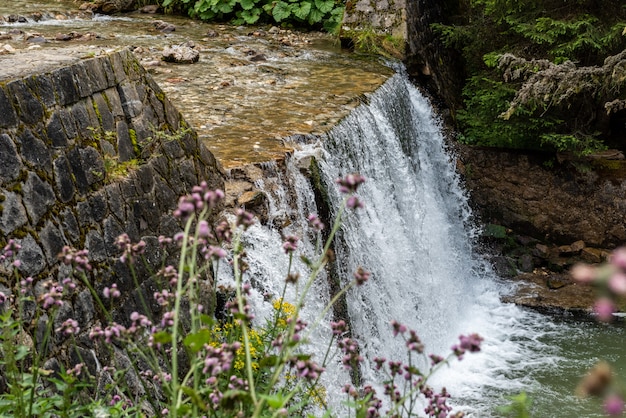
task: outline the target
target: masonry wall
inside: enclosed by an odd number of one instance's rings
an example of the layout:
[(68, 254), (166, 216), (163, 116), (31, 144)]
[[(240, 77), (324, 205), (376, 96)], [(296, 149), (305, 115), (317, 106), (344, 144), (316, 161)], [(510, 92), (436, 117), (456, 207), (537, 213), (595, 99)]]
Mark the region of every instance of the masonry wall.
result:
[[(201, 181), (207, 181), (212, 188), (223, 188), (223, 179), (215, 159), (197, 137), (159, 87), (128, 50), (117, 52), (11, 80), (0, 80), (0, 245), (4, 246), (11, 238), (21, 244), (19, 276), (12, 275), (10, 266), (0, 264), (0, 292), (15, 294), (18, 290), (17, 278), (31, 276), (35, 281), (35, 298), (43, 291), (41, 284), (49, 279), (60, 280), (68, 274), (68, 269), (58, 263), (57, 256), (65, 245), (88, 250), (94, 268), (89, 277), (98, 292), (115, 282), (124, 296), (116, 307), (121, 318), (138, 307), (138, 290), (128, 268), (117, 260), (119, 253), (114, 240), (125, 231), (135, 242), (143, 238), (148, 244), (147, 257), (153, 268), (159, 265), (162, 255), (157, 242), (158, 235), (171, 235), (181, 228), (171, 213), (180, 197)], [(61, 307), (57, 320), (59, 324), (71, 317), (79, 320), (81, 329), (88, 330), (102, 318), (88, 289), (79, 289), (72, 302)], [(93, 347), (87, 338), (82, 338), (84, 354), (88, 354)], [(63, 337), (56, 336), (55, 343), (63, 343)], [(62, 345), (52, 344), (61, 351)]]

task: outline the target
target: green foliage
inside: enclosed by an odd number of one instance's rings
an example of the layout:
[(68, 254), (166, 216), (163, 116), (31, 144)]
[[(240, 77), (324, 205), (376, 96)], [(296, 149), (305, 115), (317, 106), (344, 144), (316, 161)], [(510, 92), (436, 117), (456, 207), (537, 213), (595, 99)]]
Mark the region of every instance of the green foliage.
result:
[[(601, 4), (588, 0), (577, 0), (566, 3), (554, 0), (469, 0), (464, 21), (456, 20), (454, 25), (435, 24), (431, 26), (447, 47), (454, 48), (463, 54), (469, 77), (463, 92), (464, 107), (456, 114), (462, 141), (471, 144), (502, 147), (554, 151), (570, 151), (580, 155), (604, 148), (603, 142), (610, 133), (601, 114), (606, 114), (605, 103), (624, 98), (610, 77), (600, 80), (593, 69), (603, 64), (605, 59), (626, 48), (626, 8), (620, 1), (610, 0)], [(559, 64), (569, 60), (589, 67), (587, 79), (581, 75), (578, 83), (569, 83), (573, 78), (567, 76), (566, 68), (547, 71), (546, 62)], [(517, 68), (513, 65), (503, 66), (500, 57), (506, 54), (526, 61), (526, 68)], [(542, 67), (531, 68), (542, 59)], [(540, 77), (530, 79), (535, 74), (544, 70)], [(605, 87), (595, 85), (607, 81)]]
[(183, 11), (194, 17), (207, 21), (215, 20), (226, 21), (231, 21), (235, 24), (253, 24), (261, 22), (270, 22), (300, 26), (306, 26), (323, 28), (330, 32), (336, 29), (340, 23), (343, 13), (344, 5), (342, 0), (164, 0), (162, 4), (166, 9)]
[(497, 411), (507, 417), (514, 418), (531, 418), (530, 408), (532, 404), (531, 400), (525, 392), (522, 393), (508, 398), (511, 402), (507, 405), (499, 407)]

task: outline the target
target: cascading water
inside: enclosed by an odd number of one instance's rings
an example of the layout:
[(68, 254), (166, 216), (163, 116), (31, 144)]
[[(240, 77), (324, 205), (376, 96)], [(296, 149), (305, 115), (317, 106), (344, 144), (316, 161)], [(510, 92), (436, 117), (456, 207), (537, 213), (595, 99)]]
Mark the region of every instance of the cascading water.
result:
[[(370, 282), (348, 293), (348, 313), (354, 337), (358, 340), (365, 361), (361, 371), (364, 382), (376, 386), (381, 380), (372, 364), (375, 356), (401, 361), (407, 356), (403, 340), (393, 337), (390, 321), (395, 319), (417, 331), (429, 353), (446, 355), (460, 334), (479, 333), (485, 339), (480, 353), (472, 354), (440, 371), (430, 382), (437, 388), (445, 386), (452, 395), (455, 407), (474, 417), (497, 416), (494, 407), (508, 402), (502, 397), (525, 391), (533, 394), (539, 417), (600, 417), (598, 405), (576, 399), (572, 392), (577, 380), (596, 360), (587, 347), (604, 332), (592, 323), (555, 322), (545, 316), (500, 302), (500, 294), (511, 286), (501, 283), (475, 249), (475, 239), (479, 231), (474, 227), (470, 210), (438, 123), (427, 100), (400, 74), (396, 74), (317, 144), (305, 146), (288, 160), (286, 175), (279, 171), (257, 184), (270, 194), (270, 225), (289, 223), (281, 234), (295, 234), (303, 238), (302, 253), (311, 256), (314, 250), (313, 233), (307, 229), (306, 216), (316, 210), (314, 194), (309, 181), (301, 172), (297, 162), (315, 152), (322, 181), (326, 186), (332, 213), (336, 213), (343, 198), (336, 189), (334, 179), (356, 171), (368, 179), (358, 192), (366, 207), (347, 214), (335, 248), (340, 276), (349, 280), (360, 265), (372, 272)], [(273, 227), (254, 226), (245, 236), (250, 267), (249, 277), (259, 292), (256, 303), (258, 312), (267, 314), (272, 308), (261, 294), (280, 295), (288, 263), (282, 252), (280, 234)], [(335, 412), (341, 411), (341, 388), (350, 378), (335, 359), (329, 366), (324, 383), (328, 389), (329, 401)], [(323, 275), (316, 283), (303, 316), (312, 323), (328, 301), (328, 288)], [(313, 336), (315, 357), (320, 362), (330, 337), (330, 313)], [(305, 277), (309, 272), (304, 264), (298, 263), (293, 267)], [(617, 348), (624, 339), (623, 330), (616, 330)], [(577, 349), (564, 353), (562, 348), (564, 340)], [(286, 298), (292, 301), (296, 294), (289, 293)], [(423, 415), (421, 406), (416, 414)]]

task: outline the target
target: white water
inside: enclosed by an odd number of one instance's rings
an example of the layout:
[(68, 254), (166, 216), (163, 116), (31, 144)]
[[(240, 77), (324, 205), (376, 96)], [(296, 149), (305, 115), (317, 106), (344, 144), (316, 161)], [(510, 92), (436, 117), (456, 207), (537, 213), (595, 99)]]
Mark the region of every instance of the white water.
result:
[[(600, 348), (585, 351), (604, 330), (565, 321), (557, 325), (548, 317), (500, 302), (500, 294), (511, 289), (501, 283), (474, 248), (477, 234), (462, 186), (454, 170), (454, 161), (446, 148), (439, 124), (427, 100), (401, 75), (396, 75), (368, 99), (370, 103), (359, 107), (316, 146), (307, 146), (288, 161), (287, 174), (276, 173), (257, 185), (270, 193), (271, 224), (278, 225), (290, 220), (283, 233), (304, 237), (300, 251), (310, 257), (314, 250), (314, 235), (307, 228), (305, 219), (309, 213), (316, 212), (314, 195), (308, 180), (296, 166), (299, 159), (315, 152), (335, 212), (342, 201), (333, 180), (353, 172), (362, 173), (368, 180), (357, 193), (367, 206), (346, 216), (336, 251), (343, 277), (349, 280), (359, 265), (373, 273), (367, 284), (349, 293), (348, 302), (352, 330), (366, 360), (362, 371), (365, 383), (376, 386), (382, 380), (371, 365), (375, 356), (402, 361), (406, 356), (403, 341), (392, 336), (390, 321), (395, 319), (418, 332), (429, 353), (446, 355), (460, 334), (478, 333), (485, 338), (481, 353), (465, 355), (464, 360), (440, 371), (431, 382), (437, 388), (445, 386), (453, 397), (452, 405), (474, 417), (497, 416), (494, 407), (508, 402), (503, 397), (525, 391), (534, 396), (536, 417), (600, 417), (598, 405), (590, 405), (574, 398), (572, 393), (578, 379), (595, 361)], [(256, 305), (258, 313), (270, 312), (269, 303), (263, 300), (263, 292), (276, 297), (281, 293), (288, 260), (282, 252), (280, 234), (270, 227), (255, 226), (246, 235), (251, 280), (257, 290)], [(330, 406), (342, 417), (340, 388), (350, 380), (335, 359), (330, 365), (324, 383), (328, 389)], [(303, 315), (312, 323), (328, 300), (328, 290), (323, 275), (316, 283)], [(327, 317), (313, 337), (317, 362), (321, 360), (330, 334)], [(624, 329), (615, 331), (617, 353), (624, 342)], [(301, 262), (294, 266), (305, 277), (309, 271)], [(291, 291), (286, 298), (293, 301), (296, 293)], [(414, 413), (424, 416), (420, 405)]]

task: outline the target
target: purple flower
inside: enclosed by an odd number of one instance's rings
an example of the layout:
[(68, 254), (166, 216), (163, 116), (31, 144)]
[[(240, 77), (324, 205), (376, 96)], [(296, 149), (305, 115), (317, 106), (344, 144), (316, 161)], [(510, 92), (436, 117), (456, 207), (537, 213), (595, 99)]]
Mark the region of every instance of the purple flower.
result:
[(354, 174), (349, 174), (342, 178), (337, 179), (336, 182), (340, 186), (339, 189), (342, 194), (350, 194), (356, 192), (359, 186), (365, 182), (365, 178), (359, 174), (353, 173)]
[(115, 299), (120, 297), (121, 293), (118, 289), (116, 284), (115, 283), (111, 285), (111, 288), (107, 287), (106, 286), (103, 290), (103, 294), (104, 298), (110, 298)]
[(70, 318), (63, 322), (63, 323), (60, 327), (55, 330), (57, 332), (61, 332), (65, 335), (77, 335), (80, 330), (78, 323), (76, 320)]
[(310, 226), (317, 232), (323, 231), (322, 230), (326, 227), (316, 214), (310, 214), (308, 217), (308, 221)]
[(604, 297), (597, 299), (594, 305), (593, 310), (597, 316), (600, 321), (608, 322), (613, 319), (613, 314), (616, 310), (615, 304), (611, 299)]
[(282, 246), (286, 254), (294, 253), (297, 248), (299, 238), (291, 235), (286, 237), (284, 242)]
[(346, 207), (350, 208), (351, 209), (356, 209), (363, 208), (365, 207), (364, 203), (357, 197), (355, 196), (351, 196), (347, 198), (346, 203)]
[(370, 279), (371, 273), (360, 267), (359, 266), (356, 272), (354, 272), (354, 277), (358, 286), (362, 285)]
[(241, 208), (236, 209), (236, 224), (237, 226), (241, 226), (245, 229), (244, 230), (253, 225), (254, 223), (254, 216), (252, 213), (248, 212)]
[(619, 395), (613, 394), (607, 396), (604, 401), (604, 409), (606, 414), (610, 416), (621, 416), (625, 410), (625, 404), (623, 399)]
[(626, 294), (626, 274), (620, 271), (615, 273), (609, 278), (608, 285), (609, 289), (614, 293), (618, 295), (622, 295)]
[(83, 272), (90, 271), (92, 268), (89, 263), (87, 250), (77, 250), (69, 246), (64, 246), (61, 252), (58, 257), (65, 265), (71, 265), (76, 271)]
[(407, 330), (406, 326), (401, 324), (397, 321), (392, 319), (391, 324), (393, 331), (393, 335), (394, 337), (398, 335), (399, 334), (404, 334)]
[(338, 320), (340, 321), (330, 323), (332, 329), (333, 335), (338, 336), (339, 336), (347, 332), (347, 326), (344, 320)]

